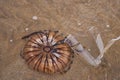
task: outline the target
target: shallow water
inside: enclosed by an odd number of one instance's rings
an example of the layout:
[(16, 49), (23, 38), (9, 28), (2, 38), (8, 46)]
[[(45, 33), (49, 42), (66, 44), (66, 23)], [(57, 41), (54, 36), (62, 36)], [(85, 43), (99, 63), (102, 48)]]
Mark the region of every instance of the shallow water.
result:
[[(95, 56), (98, 54), (98, 50), (95, 43), (92, 38), (89, 34), (88, 30), (93, 26), (98, 29), (98, 32), (100, 32), (104, 42), (106, 44), (110, 39), (115, 38), (120, 35), (120, 0), (88, 0), (64, 0), (66, 1), (60, 0), (19, 0), (21, 1), (15, 0), (0, 0), (0, 80), (120, 80), (120, 48), (120, 41), (117, 42), (106, 52), (101, 64), (99, 67), (94, 67), (88, 64), (81, 56), (77, 55), (75, 55), (74, 61), (72, 65), (70, 70), (66, 73), (61, 75), (62, 74), (56, 74), (48, 75), (41, 72), (37, 72), (33, 70), (29, 69), (25, 62), (20, 56), (20, 52), (23, 47), (25, 43), (25, 41), (20, 39), (23, 37), (23, 36), (33, 32), (46, 29), (47, 30), (51, 29), (52, 30), (58, 30), (65, 35), (72, 34), (88, 49), (89, 49), (91, 53)], [(33, 16), (37, 16), (37, 20), (32, 19)]]

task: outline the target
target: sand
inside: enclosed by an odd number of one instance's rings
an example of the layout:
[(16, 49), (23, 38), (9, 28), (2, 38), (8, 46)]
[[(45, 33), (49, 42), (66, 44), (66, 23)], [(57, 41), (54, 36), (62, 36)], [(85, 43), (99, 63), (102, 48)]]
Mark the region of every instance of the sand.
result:
[(41, 72), (37, 72), (29, 68), (28, 67), (24, 60), (21, 58), (20, 53), (26, 41), (22, 40), (21, 37), (22, 37), (33, 32), (41, 30), (58, 30), (65, 35), (71, 34), (75, 36), (80, 42), (82, 44), (95, 56), (99, 53), (95, 43), (88, 31), (91, 27), (95, 27), (101, 35), (105, 44), (110, 40), (110, 39), (115, 38), (120, 35), (120, 0), (63, 0), (11, 0), (0, 0), (0, 80), (120, 80), (120, 41), (116, 42), (105, 54), (101, 64), (97, 67), (94, 67), (89, 64), (80, 56), (75, 54), (75, 56), (72, 66), (71, 64), (71, 68), (67, 73), (63, 74), (50, 74), (52, 75), (45, 74)]

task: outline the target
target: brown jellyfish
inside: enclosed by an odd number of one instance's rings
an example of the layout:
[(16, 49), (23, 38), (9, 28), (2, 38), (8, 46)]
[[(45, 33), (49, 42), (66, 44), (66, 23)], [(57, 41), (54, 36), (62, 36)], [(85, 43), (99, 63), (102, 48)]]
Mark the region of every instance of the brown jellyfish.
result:
[(25, 60), (30, 68), (31, 68), (37, 71), (41, 71), (47, 73), (62, 73), (67, 72), (70, 68), (70, 66), (73, 60), (71, 59), (74, 57), (73, 53), (74, 53), (70, 46), (66, 43), (64, 42), (65, 38), (66, 37), (64, 37), (57, 31), (43, 30), (45, 31), (41, 31), (35, 32), (33, 33), (23, 37), (22, 39), (26, 39), (27, 41), (27, 42), (24, 47), (22, 52), (21, 55)]

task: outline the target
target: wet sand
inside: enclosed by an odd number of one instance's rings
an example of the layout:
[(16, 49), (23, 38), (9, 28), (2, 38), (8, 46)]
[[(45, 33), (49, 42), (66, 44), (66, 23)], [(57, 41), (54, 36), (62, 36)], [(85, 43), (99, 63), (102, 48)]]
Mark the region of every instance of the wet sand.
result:
[[(120, 49), (120, 41), (117, 42), (106, 52), (101, 64), (99, 67), (94, 67), (88, 64), (81, 56), (77, 55), (75, 55), (74, 61), (72, 65), (70, 70), (66, 73), (61, 75), (62, 74), (54, 74), (50, 75), (39, 72), (29, 69), (25, 62), (20, 56), (20, 52), (23, 47), (25, 43), (25, 41), (20, 39), (23, 37), (23, 36), (39, 30), (58, 30), (65, 35), (72, 34), (88, 49), (90, 48), (91, 49), (91, 53), (96, 56), (98, 54), (98, 50), (95, 43), (89, 34), (88, 30), (93, 26), (98, 29), (98, 32), (100, 32), (104, 42), (106, 44), (110, 39), (115, 38), (120, 35), (120, 0), (66, 0), (18, 0), (0, 0), (0, 80), (120, 80)], [(37, 16), (37, 20), (32, 19), (33, 16)]]

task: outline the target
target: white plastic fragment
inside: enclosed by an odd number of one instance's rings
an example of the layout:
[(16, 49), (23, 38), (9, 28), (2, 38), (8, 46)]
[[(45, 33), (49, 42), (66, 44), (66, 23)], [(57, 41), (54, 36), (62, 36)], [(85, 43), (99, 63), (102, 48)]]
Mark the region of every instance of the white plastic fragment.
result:
[(103, 50), (104, 51), (100, 53), (102, 54), (99, 55), (99, 58), (102, 58), (103, 57), (105, 52), (117, 41), (120, 40), (120, 36), (118, 37), (113, 39), (109, 41)]
[(100, 34), (98, 34), (96, 39), (96, 43), (100, 52), (101, 54), (104, 48), (104, 45)]
[(65, 40), (66, 44), (67, 42), (72, 48), (73, 46), (73, 50), (77, 53), (84, 57), (85, 60), (89, 63), (94, 66), (98, 66), (101, 62), (102, 57), (103, 59), (104, 54), (116, 41), (120, 40), (120, 36), (114, 39), (110, 40), (106, 46), (104, 47), (103, 41), (100, 34), (97, 32), (95, 34), (94, 30), (95, 31), (94, 27), (90, 28), (89, 30), (93, 37), (95, 41), (100, 52), (100, 53), (97, 58), (95, 58), (85, 49), (83, 47), (76, 39), (73, 35), (70, 34), (70, 36), (69, 34)]
[(77, 45), (75, 49), (79, 51), (83, 51), (84, 49), (82, 45), (80, 44), (78, 45)]
[(109, 41), (107, 45), (105, 46), (104, 51), (105, 53), (106, 51), (106, 50), (110, 48), (117, 40), (120, 40), (120, 36), (116, 38)]
[(88, 51), (84, 49), (81, 53), (80, 55), (90, 64), (94, 66), (98, 66), (101, 62), (101, 60), (98, 60), (93, 57)]
[[(95, 34), (94, 35), (95, 31), (95, 28), (91, 28), (93, 29), (89, 30), (92, 35), (96, 41), (97, 46), (100, 52), (100, 53), (96, 59), (98, 62), (100, 59), (100, 62), (103, 57), (105, 52), (118, 40), (120, 40), (120, 36), (116, 38), (109, 41), (105, 47), (104, 46), (103, 41), (100, 34), (99, 33)], [(97, 34), (97, 38), (96, 36)]]
[(65, 42), (66, 42), (71, 46), (77, 45), (79, 43), (74, 37), (74, 35), (73, 37), (70, 33), (65, 40)]
[[(79, 45), (73, 46), (73, 51), (74, 49), (75, 53), (77, 53), (83, 57), (87, 62), (94, 66), (97, 66), (100, 62), (101, 64), (101, 61), (95, 60), (95, 58), (86, 50), (85, 50), (81, 44), (78, 44), (78, 42), (75, 38), (75, 37), (70, 34), (70, 36), (69, 34), (65, 41), (67, 43), (70, 45), (71, 45), (75, 44), (73, 45), (77, 44)], [(72, 42), (73, 44), (71, 44)], [(74, 43), (74, 42), (75, 42), (76, 43)]]

